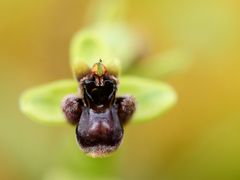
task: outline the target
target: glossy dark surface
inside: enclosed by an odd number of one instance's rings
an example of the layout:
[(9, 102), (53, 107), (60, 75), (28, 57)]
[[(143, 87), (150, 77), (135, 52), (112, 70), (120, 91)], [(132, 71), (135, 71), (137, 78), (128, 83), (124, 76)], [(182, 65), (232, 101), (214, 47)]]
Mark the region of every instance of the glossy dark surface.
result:
[(102, 77), (89, 75), (80, 83), (80, 88), (83, 93), (83, 97), (82, 99), (74, 95), (70, 95), (65, 98), (62, 105), (62, 109), (68, 121), (72, 124), (76, 124), (76, 135), (77, 141), (83, 151), (91, 156), (95, 157), (104, 156), (112, 152), (117, 149), (122, 140), (124, 131), (123, 126), (131, 117), (135, 109), (135, 101), (132, 96), (128, 96), (117, 98), (115, 96), (117, 89), (117, 84), (116, 80), (112, 76), (106, 75), (100, 76)]
[(102, 82), (103, 84), (100, 86), (98, 86), (97, 87), (95, 78), (89, 80), (85, 80), (83, 84), (84, 96), (84, 100), (89, 108), (98, 109), (98, 107), (107, 108), (108, 108), (114, 103), (116, 90), (117, 90), (116, 86), (116, 82), (113, 80), (108, 79), (110, 78), (104, 78)]
[(110, 108), (105, 110), (104, 112), (98, 113), (91, 109), (85, 108), (84, 109), (82, 113), (81, 117), (76, 129), (76, 133), (78, 142), (82, 148), (87, 148), (95, 146), (105, 146), (116, 147), (121, 141), (123, 134), (123, 129), (118, 117), (117, 110), (114, 106)]

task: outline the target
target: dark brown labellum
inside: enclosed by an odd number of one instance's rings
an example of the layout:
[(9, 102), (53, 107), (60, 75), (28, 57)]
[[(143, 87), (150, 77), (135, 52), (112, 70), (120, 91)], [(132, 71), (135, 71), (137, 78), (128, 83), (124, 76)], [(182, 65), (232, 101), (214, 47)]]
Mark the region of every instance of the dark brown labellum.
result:
[(79, 87), (82, 94), (82, 97), (71, 95), (67, 96), (63, 101), (62, 105), (62, 109), (68, 121), (73, 124), (77, 125), (76, 129), (76, 133), (77, 141), (84, 152), (94, 157), (105, 156), (117, 149), (122, 140), (124, 131), (123, 126), (131, 117), (135, 110), (135, 99), (131, 96), (127, 96), (116, 98), (117, 86), (117, 78), (107, 73), (106, 69), (100, 61), (93, 66), (93, 70), (79, 81)]

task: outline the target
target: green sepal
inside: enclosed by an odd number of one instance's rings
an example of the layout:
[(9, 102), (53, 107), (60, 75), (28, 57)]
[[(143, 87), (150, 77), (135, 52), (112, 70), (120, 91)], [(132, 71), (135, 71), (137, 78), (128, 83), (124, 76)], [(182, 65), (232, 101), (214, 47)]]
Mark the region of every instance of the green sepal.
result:
[[(170, 86), (165, 83), (161, 82), (132, 76), (122, 77), (120, 81), (118, 96), (121, 96), (126, 94), (134, 96), (136, 100), (137, 104), (137, 108), (132, 120), (132, 122), (142, 122), (157, 119), (161, 115), (172, 107), (176, 102), (176, 95), (174, 90)], [(20, 105), (21, 111), (25, 114), (31, 119), (39, 122), (46, 123), (66, 123), (65, 119), (60, 107), (63, 97), (69, 94), (77, 94), (77, 85), (76, 81), (72, 80), (61, 80), (45, 85), (40, 86), (28, 90), (23, 93), (20, 99)]]

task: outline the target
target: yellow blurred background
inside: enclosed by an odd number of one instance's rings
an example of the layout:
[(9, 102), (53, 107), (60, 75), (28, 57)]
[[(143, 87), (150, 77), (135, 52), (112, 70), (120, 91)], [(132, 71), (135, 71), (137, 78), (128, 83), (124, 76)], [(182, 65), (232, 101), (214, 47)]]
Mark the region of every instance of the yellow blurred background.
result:
[[(116, 156), (121, 156), (117, 172), (120, 178), (131, 179), (196, 180), (201, 179), (240, 179), (240, 33), (240, 3), (236, 0), (203, 0), (199, 1), (185, 0), (152, 0), (128, 1), (127, 20), (130, 25), (134, 27), (147, 38), (151, 46), (150, 52), (164, 52), (176, 47), (184, 48), (193, 55), (193, 64), (184, 71), (162, 78), (175, 88), (179, 96), (179, 100), (176, 106), (159, 120), (143, 124), (131, 124), (126, 128), (124, 142)], [(27, 88), (59, 79), (70, 78), (71, 74), (69, 64), (69, 43), (74, 33), (87, 24), (86, 16), (89, 3), (95, 1), (73, 0), (1, 0), (0, 5), (0, 77), (1, 81), (0, 108), (0, 179), (47, 179), (49, 172), (64, 163), (58, 156), (66, 150), (71, 148), (79, 152), (79, 156), (74, 156), (76, 162), (81, 162), (83, 157), (75, 142), (74, 128), (68, 125), (62, 126), (48, 126), (33, 122), (20, 113), (18, 102), (20, 94)], [(73, 142), (71, 146), (67, 142)]]

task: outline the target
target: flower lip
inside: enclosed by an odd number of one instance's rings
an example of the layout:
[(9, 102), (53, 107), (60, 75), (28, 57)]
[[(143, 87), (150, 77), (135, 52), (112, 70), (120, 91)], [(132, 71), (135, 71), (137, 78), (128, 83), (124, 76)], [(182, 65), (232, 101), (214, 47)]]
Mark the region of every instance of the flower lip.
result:
[(80, 120), (76, 128), (76, 133), (77, 141), (83, 151), (91, 156), (95, 157), (99, 157), (104, 156), (112, 152), (117, 149), (121, 142), (123, 137), (123, 130), (122, 126), (119, 121), (117, 114), (116, 115), (117, 110), (113, 107), (108, 109), (107, 109), (103, 112), (100, 113), (93, 110), (89, 110), (88, 108), (85, 108), (83, 112)]

